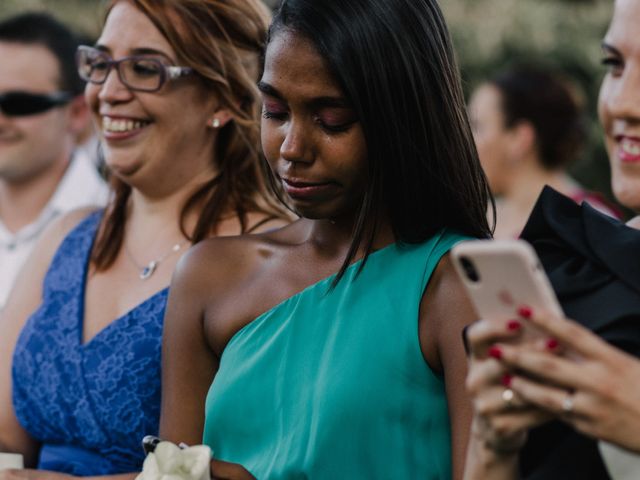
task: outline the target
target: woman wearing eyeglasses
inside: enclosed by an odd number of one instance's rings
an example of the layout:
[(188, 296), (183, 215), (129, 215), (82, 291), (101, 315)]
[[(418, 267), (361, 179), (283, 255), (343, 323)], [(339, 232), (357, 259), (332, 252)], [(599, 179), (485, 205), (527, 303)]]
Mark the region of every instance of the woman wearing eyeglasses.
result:
[(81, 47), (77, 58), (80, 75), (87, 81), (86, 97), (99, 130), (113, 190), (113, 199), (105, 211), (77, 212), (60, 220), (48, 231), (27, 266), (0, 321), (0, 350), (13, 351), (13, 365), (0, 366), (0, 451), (22, 452), (27, 466), (74, 475), (105, 475), (139, 471), (143, 462), (142, 437), (158, 431), (160, 404), (160, 358), (162, 323), (170, 278), (175, 264), (189, 246), (213, 235), (230, 235), (274, 228), (286, 220), (263, 183), (259, 158), (258, 107), (256, 85), (259, 57), (269, 15), (259, 0), (197, 1), (118, 0), (111, 2), (102, 34), (95, 47)]

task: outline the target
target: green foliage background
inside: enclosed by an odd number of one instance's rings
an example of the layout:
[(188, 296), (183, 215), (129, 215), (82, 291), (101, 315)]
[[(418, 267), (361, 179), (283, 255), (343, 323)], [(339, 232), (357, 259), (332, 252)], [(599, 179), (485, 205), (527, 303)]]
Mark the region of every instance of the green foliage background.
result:
[(101, 0), (0, 0), (0, 19), (18, 12), (29, 10), (43, 10), (48, 11), (86, 35), (95, 36), (99, 31), (101, 23)]
[[(572, 173), (587, 187), (609, 193), (609, 177), (607, 160), (603, 149), (596, 113), (597, 92), (604, 71), (600, 65), (600, 43), (606, 30), (613, 6), (612, 0), (439, 0), (449, 24), (457, 51), (463, 75), (464, 86), (467, 92), (493, 72), (511, 63), (532, 61), (549, 65), (570, 75), (581, 87), (590, 116), (591, 140), (583, 158), (572, 167)], [(42, 9), (50, 11), (87, 35), (95, 36), (99, 33), (103, 0), (0, 0), (0, 18), (15, 12), (30, 9)], [(271, 5), (278, 0), (265, 0)]]

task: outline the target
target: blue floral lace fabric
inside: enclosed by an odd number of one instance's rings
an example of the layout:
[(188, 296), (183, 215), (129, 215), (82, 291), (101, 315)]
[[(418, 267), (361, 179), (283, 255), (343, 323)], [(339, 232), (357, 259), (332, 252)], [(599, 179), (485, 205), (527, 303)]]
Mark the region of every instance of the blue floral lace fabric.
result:
[(140, 440), (146, 435), (158, 433), (160, 405), (160, 364), (162, 325), (169, 289), (161, 290), (110, 324), (87, 343), (82, 342), (85, 288), (90, 254), (102, 213), (95, 212), (82, 221), (64, 240), (55, 255), (44, 280), (42, 304), (28, 320), (16, 344), (13, 362), (13, 403), (18, 420), (31, 435), (42, 444), (39, 468), (85, 476), (140, 471), (144, 458)]

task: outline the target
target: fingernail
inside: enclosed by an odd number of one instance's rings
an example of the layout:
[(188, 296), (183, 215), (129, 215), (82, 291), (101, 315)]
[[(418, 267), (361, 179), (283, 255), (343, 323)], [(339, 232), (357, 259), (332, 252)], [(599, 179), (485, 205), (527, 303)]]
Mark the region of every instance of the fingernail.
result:
[(519, 321), (515, 320), (510, 320), (507, 324), (507, 329), (510, 331), (515, 331), (519, 330), (522, 326), (522, 325)]
[(501, 384), (506, 387), (510, 387), (513, 377), (511, 374), (504, 374), (501, 379)]
[(491, 346), (488, 350), (488, 355), (493, 358), (498, 359), (498, 360), (502, 358), (502, 350), (497, 346)]
[(555, 338), (551, 338), (547, 340), (546, 344), (546, 348), (549, 350), (554, 350), (559, 346), (559, 342)]
[(518, 314), (522, 317), (526, 319), (528, 319), (532, 317), (533, 312), (531, 308), (531, 307), (525, 305), (518, 307)]

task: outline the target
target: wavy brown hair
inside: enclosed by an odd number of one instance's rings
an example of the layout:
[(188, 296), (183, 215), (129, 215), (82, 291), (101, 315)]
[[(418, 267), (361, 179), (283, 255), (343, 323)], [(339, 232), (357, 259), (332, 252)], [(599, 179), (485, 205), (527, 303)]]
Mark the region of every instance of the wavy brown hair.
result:
[[(265, 183), (266, 167), (261, 159), (259, 126), (260, 104), (256, 83), (259, 73), (259, 62), (264, 46), (270, 14), (261, 0), (128, 0), (148, 17), (175, 50), (179, 64), (193, 68), (203, 84), (220, 99), (221, 108), (230, 109), (234, 118), (219, 130), (214, 159), (216, 176), (192, 194), (182, 207), (180, 218), (180, 230), (191, 242), (196, 243), (215, 233), (218, 224), (228, 212), (235, 212), (239, 219), (242, 232), (248, 231), (247, 212), (257, 211), (265, 213), (269, 218), (284, 217), (284, 211)], [(109, 268), (117, 256), (124, 238), (128, 199), (131, 193), (131, 187), (112, 174), (109, 179), (114, 193), (102, 221), (91, 260), (99, 271)], [(187, 232), (185, 225), (187, 216), (194, 211), (200, 212), (194, 231)], [(109, 0), (105, 20), (113, 6), (121, 0)]]

